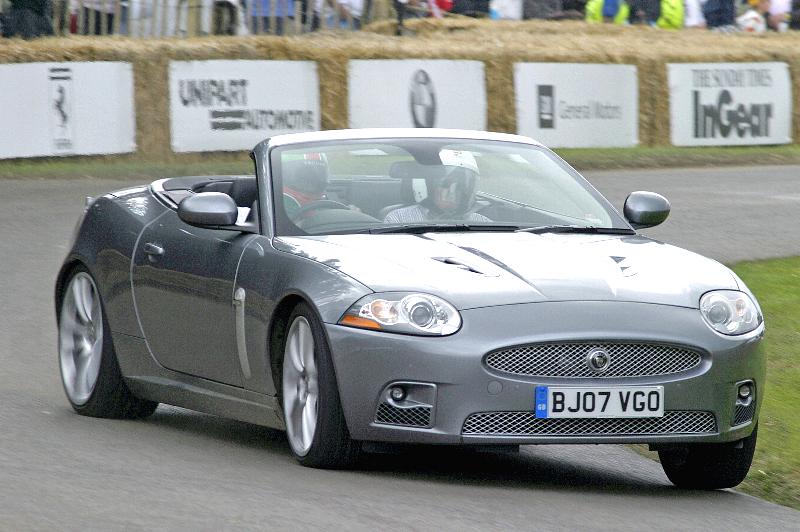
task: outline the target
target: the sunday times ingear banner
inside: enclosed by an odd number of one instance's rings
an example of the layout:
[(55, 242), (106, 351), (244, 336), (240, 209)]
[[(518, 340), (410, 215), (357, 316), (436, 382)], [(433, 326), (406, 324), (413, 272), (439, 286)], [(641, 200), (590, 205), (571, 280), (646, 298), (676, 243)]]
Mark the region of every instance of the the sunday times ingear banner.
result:
[(303, 61), (209, 60), (184, 62), (174, 61), (170, 63), (170, 93), (171, 143), (173, 152), (229, 151), (248, 150), (265, 138), (279, 134), (320, 130), (319, 85), (315, 61)]
[(131, 63), (118, 62), (70, 62), (66, 63), (31, 63), (0, 65), (0, 159), (47, 156), (110, 154), (132, 152), (136, 150), (135, 137), (134, 86)]
[(771, 62), (753, 63), (692, 63), (667, 65), (670, 99), (671, 140), (673, 145), (681, 146), (783, 144), (791, 142), (792, 100), (789, 69), (787, 63)]
[(376, 127), (408, 127), (428, 128), (433, 127), (484, 130), (486, 126), (486, 95), (483, 63), (478, 61), (436, 60), (350, 60), (349, 65), (349, 125), (353, 128)]
[(628, 147), (638, 145), (638, 82), (636, 66), (629, 65), (543, 63), (516, 63), (514, 74), (518, 133), (532, 137), (551, 147)]

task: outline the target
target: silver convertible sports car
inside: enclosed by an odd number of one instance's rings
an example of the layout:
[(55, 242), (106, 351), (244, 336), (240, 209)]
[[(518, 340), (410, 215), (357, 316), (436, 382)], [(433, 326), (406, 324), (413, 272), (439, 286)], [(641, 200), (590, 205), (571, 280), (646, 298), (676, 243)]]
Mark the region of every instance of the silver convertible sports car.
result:
[(133, 418), (148, 416), (165, 403), (286, 430), (290, 449), (300, 463), (314, 467), (352, 466), (363, 449), (392, 442), (515, 448), (522, 444), (642, 443), (658, 451), (667, 477), (680, 487), (711, 489), (738, 485), (749, 469), (756, 442), (758, 413), (764, 390), (763, 319), (758, 303), (739, 277), (719, 263), (639, 234), (637, 230), (662, 223), (670, 211), (666, 198), (650, 192), (631, 192), (620, 213), (559, 156), (527, 137), (436, 128), (332, 131), (276, 136), (257, 145), (252, 153), (256, 175), (170, 178), (89, 199), (55, 286), (61, 376), (68, 400), (78, 413), (98, 417)]

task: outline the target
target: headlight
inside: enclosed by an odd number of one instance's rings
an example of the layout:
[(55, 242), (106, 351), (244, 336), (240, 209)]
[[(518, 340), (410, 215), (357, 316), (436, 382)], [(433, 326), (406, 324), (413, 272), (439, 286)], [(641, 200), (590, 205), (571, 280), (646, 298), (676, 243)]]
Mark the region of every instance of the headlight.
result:
[(715, 330), (726, 335), (740, 335), (754, 330), (762, 323), (763, 319), (757, 307), (749, 296), (743, 292), (728, 290), (719, 290), (706, 293), (700, 298), (700, 310), (706, 322)]
[(457, 332), (461, 324), (460, 315), (454, 307), (439, 297), (420, 293), (383, 293), (365, 296), (349, 308), (339, 321), (340, 325), (399, 333), (418, 335), (445, 336)]

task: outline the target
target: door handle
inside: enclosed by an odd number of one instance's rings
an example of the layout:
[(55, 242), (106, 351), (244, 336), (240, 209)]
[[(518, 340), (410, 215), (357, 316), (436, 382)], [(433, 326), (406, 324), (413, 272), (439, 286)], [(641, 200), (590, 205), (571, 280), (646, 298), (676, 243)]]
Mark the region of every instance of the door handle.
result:
[(164, 249), (156, 244), (147, 242), (149, 243), (145, 243), (143, 249), (145, 254), (152, 256), (158, 256), (163, 255)]

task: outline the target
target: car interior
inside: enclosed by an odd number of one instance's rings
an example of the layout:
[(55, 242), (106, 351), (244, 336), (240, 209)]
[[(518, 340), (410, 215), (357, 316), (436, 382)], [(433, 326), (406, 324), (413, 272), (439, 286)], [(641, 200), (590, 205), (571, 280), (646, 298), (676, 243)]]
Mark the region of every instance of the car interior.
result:
[[(324, 205), (299, 219), (292, 220), (291, 225), (298, 229), (293, 234), (319, 233), (365, 224), (370, 225), (381, 222), (389, 212), (417, 203), (424, 195), (427, 174), (435, 171), (435, 167), (428, 167), (412, 161), (400, 161), (392, 164), (388, 176), (353, 175), (345, 176), (331, 176), (326, 189)], [(240, 211), (240, 222), (256, 220), (258, 191), (255, 175), (228, 175), (224, 176), (200, 176), (171, 178), (163, 181), (157, 193), (173, 208), (190, 195), (205, 192), (221, 192), (231, 196)], [(493, 220), (500, 220), (504, 223), (523, 225), (565, 223), (563, 217), (500, 197), (479, 192), (473, 210)]]

